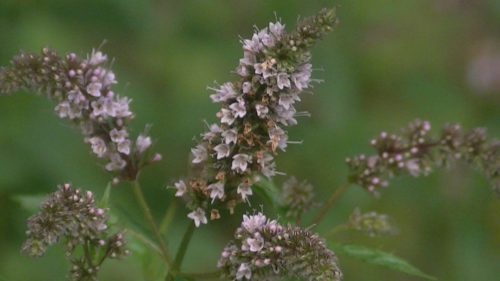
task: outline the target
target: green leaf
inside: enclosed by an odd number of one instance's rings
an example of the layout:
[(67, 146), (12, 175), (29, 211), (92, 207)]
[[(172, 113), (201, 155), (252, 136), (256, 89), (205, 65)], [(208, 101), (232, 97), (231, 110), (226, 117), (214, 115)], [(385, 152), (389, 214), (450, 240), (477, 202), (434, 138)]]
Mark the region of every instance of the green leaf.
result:
[(336, 244), (329, 244), (338, 255), (343, 255), (359, 259), (367, 263), (381, 266), (386, 268), (405, 273), (411, 275), (420, 277), (429, 280), (438, 280), (434, 277), (426, 274), (406, 261), (392, 254), (384, 252), (379, 250), (366, 247), (365, 246), (348, 244), (344, 245)]
[(142, 268), (144, 280), (157, 280), (159, 281), (163, 279), (162, 277), (166, 274), (163, 262), (160, 258), (161, 252), (159, 248), (156, 244), (143, 234), (134, 230), (127, 228), (125, 232), (127, 236), (128, 244), (129, 248), (132, 252), (135, 258), (137, 258)]
[(166, 273), (163, 262), (151, 251), (144, 251), (138, 255), (142, 265), (144, 280), (158, 280), (158, 281), (162, 280)]
[(111, 182), (110, 184), (109, 182), (107, 186), (101, 199), (98, 204), (99, 207), (102, 208), (109, 208), (109, 204), (112, 186)]
[(278, 187), (271, 181), (263, 179), (262, 179), (255, 184), (253, 189), (257, 195), (269, 202), (272, 206), (274, 210), (278, 210), (280, 201), (280, 191)]
[(164, 235), (167, 233), (170, 228), (171, 224), (172, 223), (176, 213), (178, 205), (178, 201), (176, 200), (171, 200), (169, 206), (162, 219), (160, 225), (159, 229), (161, 234)]
[(38, 211), (40, 207), (40, 206), (45, 199), (48, 198), (48, 195), (16, 195), (11, 197), (12, 200), (20, 204), (22, 208), (32, 213), (34, 213)]
[(118, 221), (118, 223), (126, 227), (134, 230), (139, 233), (145, 234), (145, 236), (152, 240), (150, 234), (149, 228), (145, 227), (140, 215), (135, 214), (124, 204), (118, 203), (112, 205), (111, 213)]

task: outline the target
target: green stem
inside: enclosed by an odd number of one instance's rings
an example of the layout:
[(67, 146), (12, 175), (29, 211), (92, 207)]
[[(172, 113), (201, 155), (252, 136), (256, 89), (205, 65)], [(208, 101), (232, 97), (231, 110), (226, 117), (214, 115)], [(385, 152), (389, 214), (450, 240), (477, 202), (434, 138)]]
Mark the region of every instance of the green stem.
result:
[(170, 203), (160, 224), (159, 230), (162, 235), (165, 235), (169, 229), (170, 225), (174, 219), (178, 204), (178, 200), (173, 200)]
[(111, 249), (110, 245), (108, 244), (105, 252), (103, 256), (102, 256), (97, 264), (97, 265), (99, 268), (102, 264), (108, 257), (110, 253)]
[(92, 260), (88, 243), (88, 241), (84, 241), (86, 242), (83, 245), (84, 255), (89, 267), (92, 268), (94, 267)]
[(163, 258), (168, 268), (173, 268), (173, 263), (170, 256), (169, 256), (167, 248), (162, 236), (156, 223), (153, 217), (149, 206), (146, 201), (140, 185), (137, 180), (132, 182), (133, 184), (133, 188), (134, 194), (141, 208), (145, 218), (149, 224), (159, 244), (160, 249)]
[(173, 266), (170, 271), (167, 275), (165, 279), (167, 281), (173, 281), (177, 275), (178, 275), (185, 255), (189, 244), (193, 235), (195, 228), (195, 224), (190, 222), (182, 239), (181, 243), (177, 252), (175, 258)]
[(313, 220), (311, 224), (315, 225), (319, 224), (324, 218), (328, 212), (334, 205), (341, 196), (343, 195), (350, 185), (351, 184), (345, 184), (341, 186), (331, 195), (331, 196), (323, 206), (320, 210), (319, 212)]

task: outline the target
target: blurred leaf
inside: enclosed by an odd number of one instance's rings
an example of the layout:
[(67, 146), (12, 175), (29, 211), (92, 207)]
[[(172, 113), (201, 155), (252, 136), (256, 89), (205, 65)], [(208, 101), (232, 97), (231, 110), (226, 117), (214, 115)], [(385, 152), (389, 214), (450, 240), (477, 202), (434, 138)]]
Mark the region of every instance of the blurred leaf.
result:
[(102, 197), (98, 205), (101, 208), (109, 208), (109, 202), (111, 193), (112, 185), (110, 181), (106, 187), (106, 188)]
[(162, 280), (164, 276), (166, 273), (164, 269), (164, 265), (160, 258), (151, 251), (144, 251), (140, 256), (142, 266), (143, 274), (145, 280)]
[[(124, 205), (119, 205), (113, 204), (112, 209), (113, 216), (116, 217), (120, 224), (124, 225), (128, 228), (132, 229), (137, 232), (140, 233), (145, 234), (149, 234), (149, 229), (139, 222), (136, 215), (128, 210), (131, 208), (128, 208)], [(154, 240), (148, 235), (144, 235), (147, 237), (151, 240)]]
[(126, 231), (133, 240), (133, 245), (131, 245), (131, 247), (140, 252), (145, 252), (147, 247), (148, 248), (159, 255), (161, 255), (162, 254), (160, 249), (157, 244), (142, 234), (131, 229), (127, 229)]
[(270, 203), (273, 209), (278, 211), (279, 209), (280, 197), (280, 191), (278, 187), (271, 181), (263, 179), (262, 179), (255, 184), (253, 189), (258, 196), (264, 199)]
[(178, 203), (177, 200), (171, 200), (169, 206), (166, 211), (165, 215), (164, 215), (159, 228), (161, 234), (165, 235), (169, 229), (172, 222), (175, 216), (177, 208)]
[(157, 245), (153, 242), (147, 237), (141, 233), (136, 231), (129, 228), (126, 231), (128, 238), (128, 242), (130, 250), (134, 253), (134, 255), (138, 260), (141, 265), (143, 273), (144, 280), (162, 280), (162, 278), (165, 274), (164, 266), (163, 263), (159, 257), (161, 253)]
[(148, 252), (148, 249), (146, 244), (143, 240), (142, 242), (143, 235), (130, 229), (126, 229), (127, 238), (128, 242), (128, 246), (133, 253), (144, 254), (142, 253)]
[(330, 245), (337, 254), (342, 255), (348, 256), (359, 259), (367, 263), (377, 265), (391, 269), (397, 271), (403, 272), (407, 274), (420, 277), (425, 279), (432, 280), (437, 280), (436, 278), (426, 274), (417, 268), (413, 266), (406, 261), (400, 258), (389, 253), (359, 245), (348, 245), (332, 244)]
[(20, 204), (22, 208), (32, 213), (34, 213), (38, 211), (42, 202), (49, 196), (45, 195), (16, 195), (12, 197), (12, 200)]

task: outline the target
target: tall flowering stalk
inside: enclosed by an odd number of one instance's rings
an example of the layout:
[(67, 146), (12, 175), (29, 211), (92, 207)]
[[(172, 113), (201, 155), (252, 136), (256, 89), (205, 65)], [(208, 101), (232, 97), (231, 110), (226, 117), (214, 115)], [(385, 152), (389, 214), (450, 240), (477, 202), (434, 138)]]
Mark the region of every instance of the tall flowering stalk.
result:
[(337, 281), (342, 280), (342, 273), (339, 268), (335, 254), (326, 247), (324, 242), (318, 235), (295, 226), (282, 226), (277, 221), (267, 219), (263, 214), (259, 213), (255, 215), (244, 215), (242, 225), (236, 230), (235, 239), (228, 244), (223, 251), (217, 266), (222, 269), (223, 276), (231, 280), (281, 280), (285, 278), (295, 278), (299, 280), (330, 281)]
[(286, 127), (297, 124), (296, 118), (300, 116), (308, 116), (308, 112), (297, 112), (293, 104), (301, 100), (300, 94), (311, 87), (311, 75), (312, 71), (310, 49), (316, 42), (333, 29), (337, 21), (334, 9), (324, 9), (316, 15), (301, 21), (293, 32), (287, 33), (284, 25), (280, 22), (270, 23), (268, 27), (256, 31), (250, 39), (242, 40), (244, 55), (236, 69), (239, 79), (234, 82), (227, 82), (213, 89), (215, 93), (210, 96), (212, 101), (221, 105), (221, 110), (216, 114), (220, 122), (209, 125), (209, 130), (201, 135), (202, 139), (192, 150), (194, 167), (200, 170), (198, 176), (180, 181), (175, 184), (177, 190), (176, 196), (186, 198), (189, 208), (194, 211), (188, 215), (198, 226), (207, 222), (207, 212), (211, 207), (210, 218), (215, 219), (220, 217), (218, 208), (224, 206), (232, 212), (237, 203), (246, 202), (253, 193), (252, 187), (262, 176), (270, 178), (277, 174), (274, 158), (280, 151), (285, 151), (289, 143)]
[(108, 57), (99, 51), (93, 51), (85, 60), (72, 53), (60, 58), (52, 49), (44, 48), (40, 55), (27, 53), (21, 53), (12, 59), (10, 67), (0, 68), (0, 94), (9, 94), (24, 89), (42, 94), (57, 103), (55, 110), (60, 118), (69, 120), (80, 128), (85, 140), (91, 147), (94, 154), (98, 157), (106, 160), (105, 169), (109, 171), (119, 173), (122, 179), (133, 180), (142, 166), (152, 160), (146, 153), (151, 144), (151, 138), (145, 133), (141, 134), (135, 140), (131, 138), (127, 124), (135, 117), (129, 107), (130, 99), (126, 97), (121, 97), (113, 91), (112, 86), (117, 83), (114, 73), (108, 68)]

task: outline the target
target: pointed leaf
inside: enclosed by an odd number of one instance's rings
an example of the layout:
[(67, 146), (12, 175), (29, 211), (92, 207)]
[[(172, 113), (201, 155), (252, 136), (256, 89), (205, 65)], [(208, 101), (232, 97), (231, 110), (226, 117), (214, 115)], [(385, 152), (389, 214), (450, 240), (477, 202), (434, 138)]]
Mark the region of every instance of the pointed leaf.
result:
[(103, 195), (100, 200), (98, 206), (101, 208), (109, 208), (109, 202), (111, 193), (112, 185), (111, 183), (107, 183), (109, 184), (107, 185)]
[(48, 195), (16, 195), (10, 198), (12, 199), (12, 200), (20, 204), (22, 208), (32, 213), (36, 213), (39, 210), (40, 206), (45, 199), (48, 198)]
[(280, 191), (278, 187), (271, 181), (264, 179), (262, 179), (256, 183), (255, 184), (253, 189), (257, 195), (258, 195), (271, 204), (274, 210), (278, 210), (279, 205), (280, 201)]
[(392, 254), (378, 250), (359, 245), (349, 245), (329, 244), (337, 254), (342, 255), (348, 256), (359, 259), (367, 263), (381, 266), (386, 268), (405, 273), (411, 275), (420, 277), (429, 280), (437, 280), (436, 278), (426, 274), (406, 261)]
[(148, 227), (144, 225), (144, 222), (139, 221), (141, 220), (140, 215), (135, 214), (128, 209), (124, 204), (116, 203), (112, 207), (111, 212), (114, 217), (116, 217), (120, 224), (124, 225), (128, 228), (135, 230), (136, 232), (144, 234), (147, 237), (152, 240), (155, 240), (150, 236), (150, 232)]

